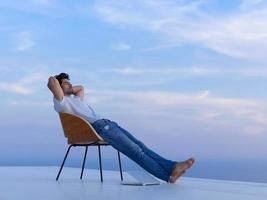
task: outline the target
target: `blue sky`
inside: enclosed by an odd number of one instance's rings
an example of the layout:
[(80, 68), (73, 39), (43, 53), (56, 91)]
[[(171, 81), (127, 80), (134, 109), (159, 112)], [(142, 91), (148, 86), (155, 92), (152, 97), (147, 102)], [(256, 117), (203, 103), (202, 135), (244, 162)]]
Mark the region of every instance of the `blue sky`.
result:
[[(97, 1), (66, 1), (54, 0), (4, 1), (0, 0), (0, 64), (1, 120), (0, 151), (4, 152), (2, 164), (18, 162), (26, 163), (61, 159), (66, 147), (58, 117), (52, 106), (52, 97), (46, 86), (48, 77), (63, 72), (69, 73), (73, 84), (82, 84), (86, 89), (87, 100), (97, 112), (115, 121), (160, 154), (174, 160), (184, 159), (192, 155), (199, 159), (216, 159), (220, 160), (239, 159), (265, 159), (267, 150), (267, 97), (266, 93), (267, 63), (266, 55), (267, 49), (267, 1), (257, 0), (235, 0), (227, 1), (205, 0), (184, 1), (175, 0)], [(11, 148), (10, 141), (15, 144), (17, 148)]]

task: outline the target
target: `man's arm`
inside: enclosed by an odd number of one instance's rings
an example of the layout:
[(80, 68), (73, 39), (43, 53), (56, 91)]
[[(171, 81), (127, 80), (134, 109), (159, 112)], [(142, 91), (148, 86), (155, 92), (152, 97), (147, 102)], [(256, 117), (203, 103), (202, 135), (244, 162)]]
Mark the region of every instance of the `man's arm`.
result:
[(58, 81), (55, 77), (51, 76), (48, 80), (48, 84), (47, 85), (50, 90), (53, 94), (56, 99), (60, 101), (63, 99), (64, 95), (63, 91)]
[(84, 87), (80, 85), (81, 86), (74, 86), (72, 87), (73, 93), (74, 95), (79, 96), (82, 101), (83, 101), (84, 97)]

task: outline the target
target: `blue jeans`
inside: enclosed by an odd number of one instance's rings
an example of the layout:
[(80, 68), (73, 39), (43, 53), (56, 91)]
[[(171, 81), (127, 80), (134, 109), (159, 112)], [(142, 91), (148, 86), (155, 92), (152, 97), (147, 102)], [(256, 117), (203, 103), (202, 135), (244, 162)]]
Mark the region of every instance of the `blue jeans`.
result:
[(165, 159), (148, 148), (142, 142), (138, 140), (127, 131), (119, 126), (116, 122), (105, 119), (96, 120), (92, 125), (98, 134), (107, 142), (113, 147), (134, 161), (138, 164), (144, 169), (156, 177), (167, 182), (168, 182), (170, 176), (177, 162)]

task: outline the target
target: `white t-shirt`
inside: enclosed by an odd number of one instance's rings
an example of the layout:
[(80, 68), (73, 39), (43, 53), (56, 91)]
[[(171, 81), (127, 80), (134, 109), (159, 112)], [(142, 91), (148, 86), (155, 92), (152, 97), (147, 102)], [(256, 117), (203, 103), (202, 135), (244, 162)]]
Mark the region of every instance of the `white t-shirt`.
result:
[(54, 97), (53, 96), (54, 108), (57, 112), (65, 112), (78, 115), (79, 116), (87, 120), (91, 124), (97, 120), (105, 118), (105, 117), (102, 116), (95, 113), (94, 111), (84, 100), (82, 101), (79, 96), (74, 96), (64, 96), (61, 102), (58, 100)]

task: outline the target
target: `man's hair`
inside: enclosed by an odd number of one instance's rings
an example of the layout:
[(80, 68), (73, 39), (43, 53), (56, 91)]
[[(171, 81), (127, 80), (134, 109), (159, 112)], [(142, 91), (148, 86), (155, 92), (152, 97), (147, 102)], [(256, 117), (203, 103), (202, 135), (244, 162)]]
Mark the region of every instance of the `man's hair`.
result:
[(61, 73), (55, 76), (55, 77), (59, 82), (60, 86), (62, 84), (62, 80), (65, 79), (70, 80), (69, 77), (70, 76), (66, 73)]

